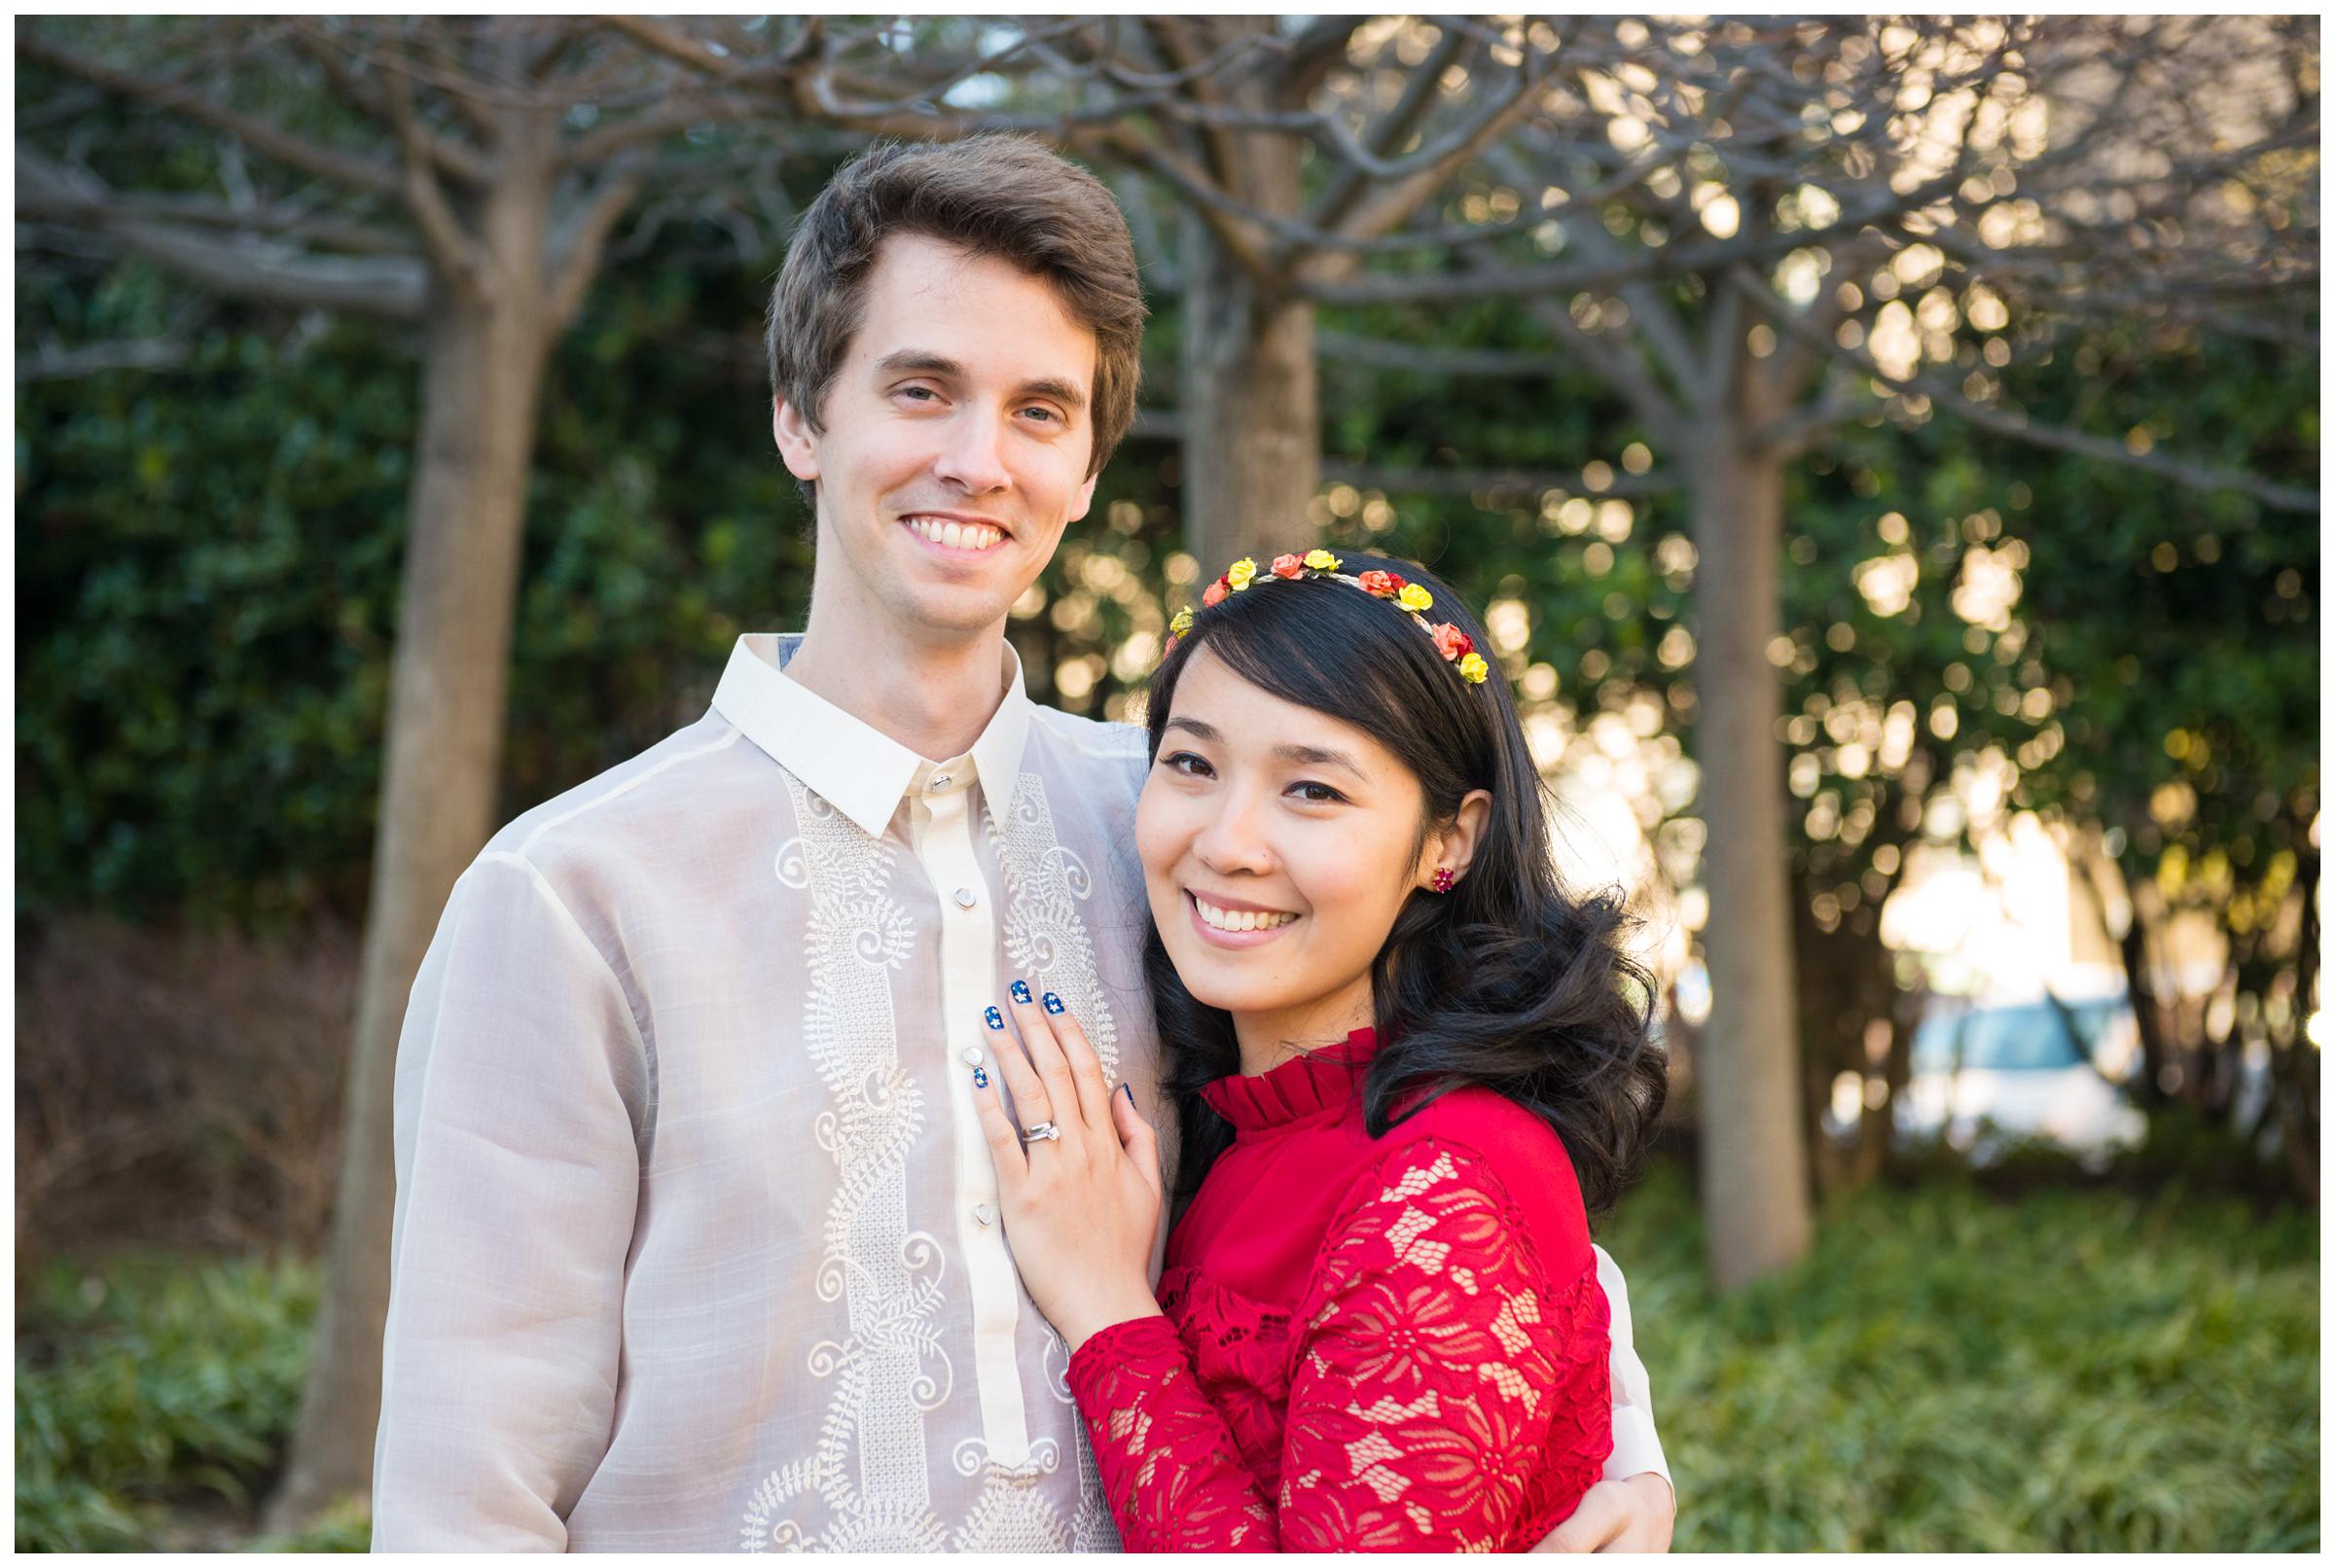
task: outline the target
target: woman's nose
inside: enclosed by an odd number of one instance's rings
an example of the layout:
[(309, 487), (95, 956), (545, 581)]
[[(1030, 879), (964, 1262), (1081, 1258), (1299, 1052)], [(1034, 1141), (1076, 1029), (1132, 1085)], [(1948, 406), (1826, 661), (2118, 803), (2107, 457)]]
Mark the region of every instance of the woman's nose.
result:
[(1272, 848), (1262, 830), (1256, 802), (1231, 793), (1195, 839), (1195, 854), (1213, 871), (1229, 873), (1239, 872), (1262, 873), (1270, 870), (1273, 862)]

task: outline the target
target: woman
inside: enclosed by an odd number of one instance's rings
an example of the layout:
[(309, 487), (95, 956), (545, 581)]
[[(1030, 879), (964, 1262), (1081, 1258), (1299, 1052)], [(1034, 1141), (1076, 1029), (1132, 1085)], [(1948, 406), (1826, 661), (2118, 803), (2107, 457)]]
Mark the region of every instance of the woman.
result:
[(1148, 698), (1152, 767), (1137, 809), (1136, 840), (1155, 924), (1149, 966), (1180, 1132), (1178, 1219), (1156, 1300), (1146, 1280), (1164, 1196), (1155, 1135), (1128, 1088), (1108, 1092), (1096, 1058), (1057, 999), (1015, 986), (1016, 1048), (999, 1010), (988, 1013), (1003, 1086), (976, 1067), (974, 1092), (999, 1171), (1006, 1229), (1027, 1290), (1072, 1348), (1069, 1377), (1129, 1550), (1523, 1549), (1573, 1511), (1610, 1449), (1606, 1302), (1596, 1281), (1587, 1217), (1609, 1206), (1663, 1098), (1663, 1062), (1648, 1037), (1647, 978), (1621, 950), (1616, 904), (1567, 899), (1553, 871), (1541, 787), (1507, 691), (1473, 650), (1482, 631), (1449, 589), (1408, 563), (1318, 552), (1235, 567), (1178, 621)]

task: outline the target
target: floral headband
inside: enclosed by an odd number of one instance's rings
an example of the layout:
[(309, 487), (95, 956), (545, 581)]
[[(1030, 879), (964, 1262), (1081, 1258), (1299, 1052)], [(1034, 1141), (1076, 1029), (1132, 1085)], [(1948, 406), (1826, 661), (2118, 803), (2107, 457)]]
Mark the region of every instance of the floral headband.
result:
[[(1267, 575), (1261, 578), (1254, 558), (1242, 557), (1203, 592), (1202, 608), (1213, 608), (1233, 593), (1243, 591), (1255, 582), (1309, 577), (1344, 582), (1374, 597), (1390, 601), (1429, 636), (1443, 659), (1455, 665), (1458, 675), (1470, 684), (1482, 684), (1488, 677), (1488, 662), (1474, 651), (1473, 639), (1451, 623), (1430, 624), (1422, 613), (1433, 606), (1429, 590), (1388, 570), (1368, 570), (1356, 576), (1341, 572), (1342, 560), (1326, 550), (1314, 549), (1301, 556), (1287, 552), (1275, 558)], [(1169, 623), (1168, 653), (1194, 624), (1195, 612), (1189, 607), (1179, 610)]]

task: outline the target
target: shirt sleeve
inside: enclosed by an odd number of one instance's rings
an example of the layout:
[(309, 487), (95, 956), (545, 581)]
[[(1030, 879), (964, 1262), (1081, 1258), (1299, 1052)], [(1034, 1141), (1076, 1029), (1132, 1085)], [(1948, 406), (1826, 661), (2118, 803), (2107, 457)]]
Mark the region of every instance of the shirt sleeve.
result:
[(1610, 1318), (1613, 1449), (1604, 1466), (1603, 1479), (1618, 1480), (1645, 1473), (1657, 1474), (1674, 1488), (1654, 1421), (1648, 1373), (1634, 1346), (1633, 1324), (1625, 1278), (1619, 1265), (1599, 1246), (1594, 1248), (1598, 1279), (1608, 1303)]
[(1550, 1273), (1497, 1178), (1482, 1158), (1457, 1146), (1427, 1138), (1394, 1151), (1364, 1181), (1326, 1239), (1295, 1349), (1276, 1489), (1242, 1456), (1230, 1425), (1197, 1381), (1185, 1346), (1165, 1318), (1145, 1318), (1096, 1334), (1072, 1357), (1071, 1378), (1114, 1515), (1129, 1550), (1271, 1550), (1500, 1549), (1526, 1518), (1561, 1521), (1597, 1479), (1609, 1443), (1605, 1306), (1587, 1249), (1567, 1279)]
[(519, 855), (489, 850), (459, 880), (414, 983), (398, 1049), (394, 1100), (396, 1197), (374, 1491), (375, 1550), (563, 1550), (566, 1518), (610, 1441), (618, 1376), (622, 1288), (639, 1184), (639, 1142), (651, 1097), (648, 1056), (631, 1008), (608, 964), (536, 868)]

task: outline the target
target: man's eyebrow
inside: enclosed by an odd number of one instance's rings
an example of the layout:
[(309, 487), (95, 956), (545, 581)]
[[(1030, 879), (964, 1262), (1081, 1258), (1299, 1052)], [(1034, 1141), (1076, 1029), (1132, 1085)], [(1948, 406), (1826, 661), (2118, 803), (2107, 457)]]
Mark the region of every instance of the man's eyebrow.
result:
[[(970, 379), (969, 373), (960, 362), (929, 350), (908, 348), (895, 350), (880, 359), (876, 366), (880, 374), (923, 374), (960, 382)], [(1016, 390), (1017, 399), (1036, 397), (1050, 399), (1074, 411), (1083, 411), (1088, 404), (1085, 393), (1072, 383), (1058, 377), (1039, 377), (1024, 383)]]
[(951, 379), (965, 379), (965, 368), (958, 362), (931, 351), (916, 349), (898, 349), (884, 356), (878, 363), (878, 371), (889, 374), (923, 374)]

